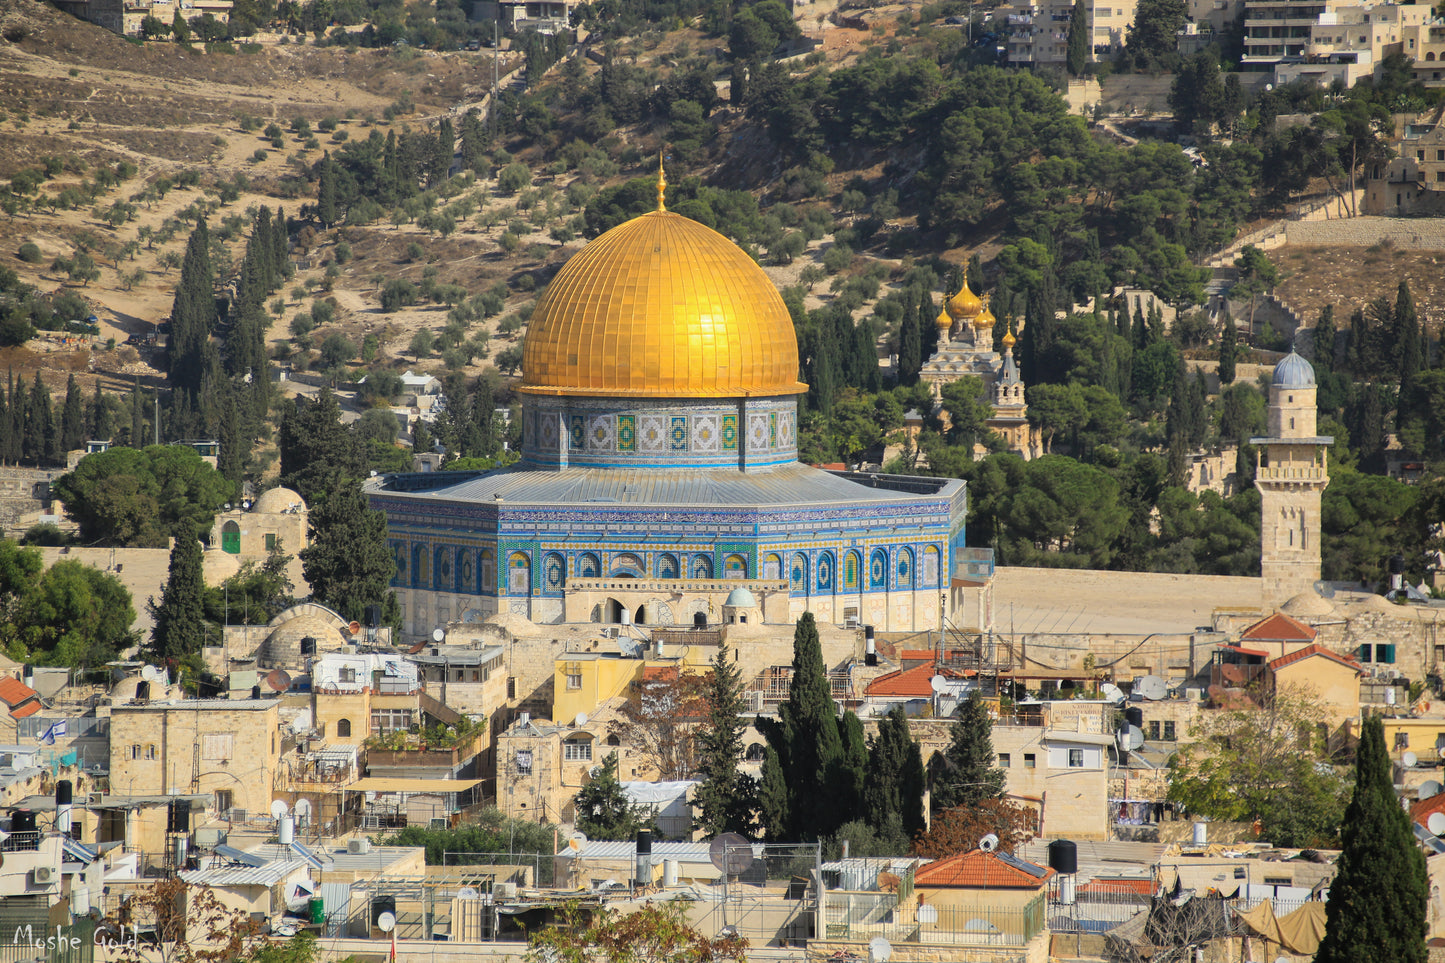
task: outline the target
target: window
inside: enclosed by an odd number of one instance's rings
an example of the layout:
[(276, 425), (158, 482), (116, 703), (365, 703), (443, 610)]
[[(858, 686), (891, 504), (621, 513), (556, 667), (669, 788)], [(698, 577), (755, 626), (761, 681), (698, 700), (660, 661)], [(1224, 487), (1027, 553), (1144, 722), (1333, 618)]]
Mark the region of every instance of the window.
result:
[(1036, 756), (1032, 753), (1024, 753), (1024, 767), (1027, 769), (1031, 769), (1036, 767)]
[(1084, 765), (1084, 751), (1081, 749), (1068, 749), (1068, 767), (1073, 768), (1082, 768)]
[(215, 804), (216, 809), (219, 813), (223, 813), (233, 808), (233, 790), (216, 790), (214, 794)]
[(593, 757), (591, 740), (576, 740), (570, 739), (563, 742), (564, 761), (591, 761)]
[(409, 709), (393, 708), (395, 709), (373, 709), (371, 713), (371, 730), (373, 734), (382, 734), (397, 730), (405, 730), (411, 725), (412, 713)]
[(234, 758), (234, 734), (230, 733), (210, 734), (201, 736), (201, 751), (202, 759), (206, 761), (219, 762)]
[(1409, 736), (1408, 732), (1402, 731), (1397, 731), (1394, 735), (1394, 749), (1399, 750), (1409, 749)]
[(579, 672), (569, 672), (566, 673), (566, 688), (569, 690), (580, 690), (582, 687), (582, 674)]
[(531, 750), (521, 750), (516, 753), (516, 767), (519, 774), (530, 774), (532, 770), (533, 754)]
[(337, 736), (344, 738), (350, 737), (352, 732), (352, 725), (350, 719), (340, 719), (337, 724)]
[(1445, 182), (1445, 171), (1436, 171), (1436, 182)]
[(1358, 657), (1361, 662), (1368, 662), (1393, 664), (1395, 660), (1395, 644), (1373, 644), (1365, 643), (1360, 646), (1357, 652)]
[(134, 760), (141, 758), (141, 747), (138, 745), (132, 745), (130, 751), (130, 758)]
[(1002, 768), (1009, 768), (1011, 763), (1011, 757), (1009, 753), (998, 753), (998, 765)]
[(340, 669), (339, 677), (340, 683), (357, 683), (357, 669), (354, 667), (344, 667)]
[(277, 547), (277, 535), (274, 533), (266, 533), (264, 537), (265, 551), (270, 552), (275, 551)]
[(157, 757), (156, 745), (150, 744), (146, 746), (145, 758), (148, 760), (155, 760)]
[(509, 676), (507, 680), (507, 699), (512, 700), (516, 698), (516, 678)]
[(1160, 740), (1160, 721), (1150, 721), (1148, 724), (1148, 738), (1151, 740)]
[(1163, 737), (1164, 741), (1177, 741), (1176, 721), (1165, 721), (1163, 728)]
[(1445, 149), (1440, 149), (1436, 151), (1437, 155), (1437, 161), (1445, 161)]

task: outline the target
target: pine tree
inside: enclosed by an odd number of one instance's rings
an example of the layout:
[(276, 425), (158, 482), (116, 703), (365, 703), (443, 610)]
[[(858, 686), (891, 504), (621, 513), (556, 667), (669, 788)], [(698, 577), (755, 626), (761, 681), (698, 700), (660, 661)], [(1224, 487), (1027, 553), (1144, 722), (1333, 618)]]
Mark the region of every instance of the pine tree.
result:
[(655, 819), (630, 800), (618, 778), (618, 755), (615, 751), (608, 754), (600, 767), (574, 798), (577, 828), (591, 839), (615, 841), (631, 841), (641, 829), (655, 829)]
[(1314, 331), (1314, 361), (1324, 372), (1333, 372), (1335, 363), (1336, 326), (1334, 319), (1334, 305), (1327, 305), (1322, 309)]
[(62, 452), (69, 452), (83, 448), (85, 440), (85, 420), (84, 405), (74, 375), (70, 374), (68, 381), (61, 421), (60, 446)]
[(381, 512), (370, 508), (359, 479), (338, 475), (320, 488), (326, 494), (311, 504), (309, 516), (311, 544), (300, 552), (304, 576), (316, 600), (330, 606), (349, 620), (361, 620), (369, 604), (382, 606), (384, 624), (395, 624), (398, 619), (398, 603), (388, 584), (395, 574), (395, 561), (386, 541), (386, 518)]
[(1069, 74), (1075, 77), (1081, 77), (1087, 67), (1092, 47), (1090, 26), (1088, 12), (1083, 0), (1075, 0), (1072, 10), (1067, 38), (1066, 65)]
[(149, 602), (154, 621), (149, 653), (156, 659), (173, 664), (199, 653), (205, 640), (204, 587), (202, 569), (202, 550), (194, 531), (178, 531), (170, 554), (168, 578), (160, 603)]
[(1423, 963), (1428, 957), (1426, 946), (1429, 880), (1425, 859), (1415, 841), (1409, 822), (1392, 786), (1391, 763), (1386, 750), (1381, 716), (1366, 717), (1356, 757), (1356, 777), (1353, 795), (1342, 822), (1342, 847), (1326, 908), (1326, 932), (1315, 957), (1316, 963)]
[(1227, 309), (1223, 312), (1222, 329), (1219, 351), (1218, 378), (1222, 387), (1232, 384), (1235, 379), (1238, 353), (1237, 329)]
[(707, 709), (706, 721), (696, 734), (695, 740), (702, 779), (694, 794), (693, 807), (697, 812), (697, 826), (709, 838), (728, 831), (751, 837), (755, 832), (754, 811), (757, 805), (757, 788), (753, 778), (737, 771), (743, 751), (743, 733), (746, 727), (742, 717), (744, 707), (742, 678), (738, 665), (730, 660), (727, 647), (723, 644), (711, 663), (712, 672), (706, 683), (703, 696)]
[(934, 814), (953, 807), (971, 805), (981, 800), (1002, 797), (1005, 783), (1005, 772), (997, 766), (991, 737), (992, 721), (980, 694), (975, 689), (959, 708), (958, 716), (952, 727), (950, 743), (930, 773), (932, 790), (931, 807)]

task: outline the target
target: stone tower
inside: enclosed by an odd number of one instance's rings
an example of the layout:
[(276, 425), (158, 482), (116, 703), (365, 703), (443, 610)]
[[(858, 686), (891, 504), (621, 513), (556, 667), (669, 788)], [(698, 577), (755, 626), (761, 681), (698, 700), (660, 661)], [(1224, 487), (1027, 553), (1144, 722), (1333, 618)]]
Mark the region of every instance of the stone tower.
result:
[(1327, 448), (1334, 438), (1317, 434), (1316, 383), (1311, 364), (1293, 351), (1275, 367), (1269, 400), (1267, 436), (1250, 439), (1257, 448), (1256, 486), (1261, 494), (1261, 571), (1265, 604), (1278, 604), (1299, 593), (1312, 591), (1321, 574), (1321, 498), (1328, 483)]

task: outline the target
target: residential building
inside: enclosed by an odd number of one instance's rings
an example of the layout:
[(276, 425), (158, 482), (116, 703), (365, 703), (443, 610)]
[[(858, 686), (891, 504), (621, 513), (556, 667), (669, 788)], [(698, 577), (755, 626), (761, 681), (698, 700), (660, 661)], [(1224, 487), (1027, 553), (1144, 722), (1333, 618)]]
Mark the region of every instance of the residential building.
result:
[(1009, 798), (1037, 812), (1041, 837), (1098, 840), (1109, 838), (1108, 783), (1109, 748), (1113, 743), (1112, 732), (1078, 731), (1050, 726), (995, 724), (992, 735), (998, 766), (1006, 772), (1005, 792)]
[(141, 36), (143, 20), (148, 16), (156, 17), (169, 26), (177, 12), (188, 21), (194, 21), (208, 14), (223, 23), (228, 22), (233, 0), (167, 0), (59, 0), (56, 5), (64, 12), (89, 21), (125, 36)]
[(1445, 19), (1435, 18), (1416, 24), (1409, 24), (1403, 28), (1404, 51), (1412, 60), (1416, 79), (1428, 87), (1445, 86)]
[(1306, 78), (1325, 85), (1337, 81), (1350, 86), (1363, 77), (1371, 76), (1386, 56), (1406, 51), (1408, 30), (1424, 22), (1431, 15), (1429, 6), (1391, 3), (1343, 3), (1336, 0), (1250, 0), (1245, 5), (1245, 54), (1241, 64), (1244, 70), (1273, 70), (1277, 84)]
[(1356, 662), (1314, 643), (1287, 655), (1272, 660), (1268, 663), (1267, 692), (1292, 690), (1309, 693), (1308, 698), (1320, 713), (1331, 735), (1360, 719), (1361, 666)]
[[(1022, 66), (1062, 69), (1066, 65), (1069, 28), (1074, 4), (1065, 0), (1039, 0), (1039, 2), (1018, 2), (999, 7), (994, 16), (1006, 26), (1008, 64)], [(1133, 19), (1138, 0), (1086, 0), (1091, 37), (1090, 61), (1107, 60), (1124, 46), (1127, 30)]]
[(126, 796), (161, 796), (209, 794), (217, 811), (267, 812), (273, 799), (281, 753), (285, 750), (277, 700), (241, 700), (199, 699), (156, 702), (133, 702), (111, 707), (110, 786)]
[[(1437, 215), (1445, 212), (1445, 121), (1438, 109), (1428, 117), (1407, 125), (1396, 147), (1396, 155), (1392, 160), (1373, 163), (1368, 167), (1363, 208), (1366, 214), (1397, 216)], [(1421, 79), (1422, 68), (1431, 75), (1426, 86), (1445, 86), (1445, 60), (1419, 61), (1415, 61), (1417, 79)], [(1445, 25), (1432, 25), (1430, 29), (1439, 31), (1439, 56), (1445, 59)], [(1436, 50), (1426, 50), (1427, 57), (1436, 58)]]

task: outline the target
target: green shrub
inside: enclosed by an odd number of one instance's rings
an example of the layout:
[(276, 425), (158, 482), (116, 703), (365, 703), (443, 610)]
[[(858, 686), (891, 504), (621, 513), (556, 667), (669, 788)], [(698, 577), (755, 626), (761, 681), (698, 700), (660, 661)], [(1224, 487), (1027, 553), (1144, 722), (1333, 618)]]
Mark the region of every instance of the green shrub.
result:
[(20, 259), (28, 263), (38, 263), (44, 258), (38, 246), (31, 242), (26, 242), (20, 246), (18, 253)]

